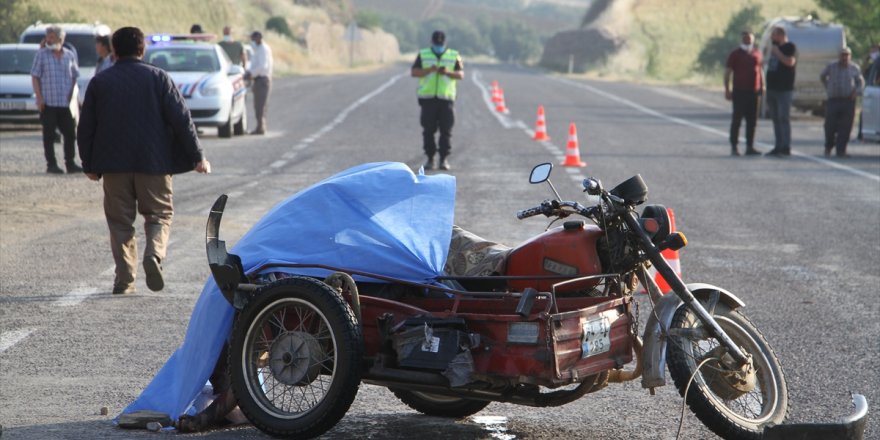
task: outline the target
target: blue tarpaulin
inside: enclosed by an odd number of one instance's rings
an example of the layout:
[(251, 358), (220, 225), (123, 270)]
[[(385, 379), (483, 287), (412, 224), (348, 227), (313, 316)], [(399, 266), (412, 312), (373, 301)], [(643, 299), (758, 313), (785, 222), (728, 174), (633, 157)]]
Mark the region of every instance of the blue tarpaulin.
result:
[[(416, 175), (403, 163), (372, 163), (351, 168), (322, 181), (292, 196), (275, 206), (242, 237), (230, 252), (240, 256), (247, 274), (267, 263), (318, 264), (370, 272), (414, 282), (430, 282), (442, 273), (451, 237), (455, 192), (455, 178), (448, 175)], [(188, 411), (208, 380), (231, 329), (233, 310), (211, 278), (206, 283), (193, 311), (183, 342), (137, 399), (123, 410), (123, 414), (139, 410), (152, 410), (166, 413), (174, 420)], [(324, 277), (327, 271), (276, 268), (270, 270)]]

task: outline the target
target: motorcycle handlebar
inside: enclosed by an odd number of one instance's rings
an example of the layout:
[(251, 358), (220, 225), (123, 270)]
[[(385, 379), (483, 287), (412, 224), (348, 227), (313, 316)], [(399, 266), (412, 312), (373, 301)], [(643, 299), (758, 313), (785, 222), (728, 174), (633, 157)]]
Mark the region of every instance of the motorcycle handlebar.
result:
[(544, 213), (543, 212), (543, 205), (523, 210), (517, 212), (516, 217), (521, 220), (530, 217)]

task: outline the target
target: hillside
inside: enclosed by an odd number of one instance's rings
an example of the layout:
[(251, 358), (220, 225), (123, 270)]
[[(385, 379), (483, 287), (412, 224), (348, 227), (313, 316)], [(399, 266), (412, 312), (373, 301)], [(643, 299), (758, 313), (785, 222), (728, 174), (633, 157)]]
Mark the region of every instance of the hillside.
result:
[[(186, 33), (192, 24), (199, 23), (207, 33), (220, 34), (224, 25), (232, 26), (235, 38), (247, 42), (249, 33), (254, 30), (264, 31), (265, 39), (273, 48), (277, 72), (282, 73), (301, 73), (324, 72), (349, 69), (349, 47), (342, 37), (346, 23), (350, 20), (351, 4), (349, 0), (301, 0), (297, 2), (290, 0), (230, 0), (206, 2), (202, 0), (152, 0), (147, 2), (110, 0), (26, 0), (25, 2), (65, 18), (88, 22), (100, 21), (114, 29), (123, 26), (138, 26), (146, 33)], [(362, 66), (393, 61), (399, 56), (396, 39), (387, 33), (362, 30), (363, 40), (355, 45), (355, 66)], [(266, 20), (274, 16), (285, 17), (293, 34), (293, 39), (265, 29)]]

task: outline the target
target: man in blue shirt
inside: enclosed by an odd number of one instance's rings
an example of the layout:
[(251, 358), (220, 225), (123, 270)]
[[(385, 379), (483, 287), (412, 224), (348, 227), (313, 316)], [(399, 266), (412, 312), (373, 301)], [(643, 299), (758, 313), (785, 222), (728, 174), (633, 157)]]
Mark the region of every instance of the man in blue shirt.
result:
[(35, 57), (31, 72), (37, 107), (40, 111), (44, 152), (47, 163), (47, 173), (60, 174), (64, 173), (57, 163), (54, 150), (55, 130), (59, 130), (63, 136), (64, 156), (67, 173), (75, 173), (83, 171), (75, 162), (75, 122), (70, 108), (74, 90), (79, 73), (76, 54), (63, 46), (65, 33), (59, 26), (49, 26), (46, 30), (46, 46), (38, 51)]

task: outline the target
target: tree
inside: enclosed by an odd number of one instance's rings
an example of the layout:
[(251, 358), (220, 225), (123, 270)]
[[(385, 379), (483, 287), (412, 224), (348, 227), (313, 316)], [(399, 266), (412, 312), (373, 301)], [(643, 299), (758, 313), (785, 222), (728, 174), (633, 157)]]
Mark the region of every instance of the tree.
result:
[(847, 43), (853, 49), (853, 60), (867, 53), (869, 46), (880, 42), (880, 0), (817, 0), (818, 5), (832, 12), (837, 20), (847, 27)]
[[(23, 0), (0, 0), (0, 42), (17, 42), (22, 31), (28, 26), (39, 20), (45, 23), (49, 23), (63, 21), (79, 21), (77, 20), (60, 20), (62, 18), (49, 13), (38, 6), (32, 4), (28, 4)], [(72, 12), (68, 12), (65, 16), (72, 16)]]
[(725, 30), (721, 36), (710, 38), (706, 43), (696, 59), (696, 66), (698, 70), (709, 73), (717, 72), (724, 67), (725, 60), (732, 49), (740, 45), (742, 31), (749, 31), (754, 32), (764, 21), (760, 13), (761, 5), (751, 5), (742, 9), (731, 18)]

